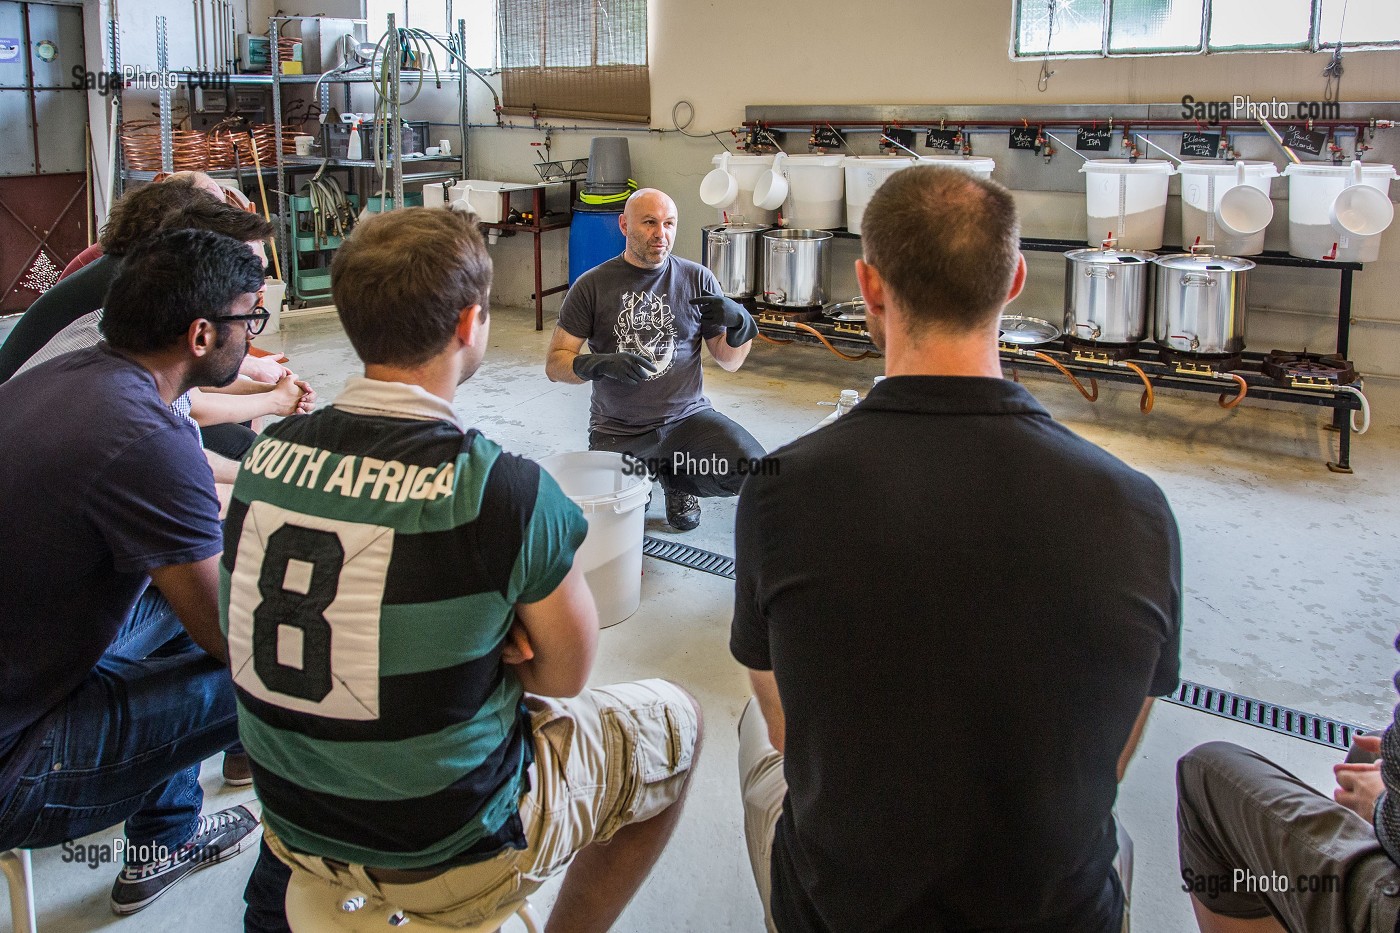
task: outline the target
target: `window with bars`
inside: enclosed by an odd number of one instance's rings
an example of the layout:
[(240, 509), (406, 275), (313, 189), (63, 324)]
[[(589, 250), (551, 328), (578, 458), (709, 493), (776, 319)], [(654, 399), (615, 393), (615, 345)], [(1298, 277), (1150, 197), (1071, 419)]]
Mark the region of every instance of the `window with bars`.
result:
[(646, 0), (497, 0), (503, 108), (507, 114), (539, 114), (642, 123), (650, 121), (650, 94), (648, 64)]
[(1243, 51), (1314, 50), (1338, 47), (1400, 47), (1400, 17), (1396, 11), (1396, 0), (1272, 0), (1265, 6), (1254, 0), (1014, 0), (1012, 58), (1079, 57)]

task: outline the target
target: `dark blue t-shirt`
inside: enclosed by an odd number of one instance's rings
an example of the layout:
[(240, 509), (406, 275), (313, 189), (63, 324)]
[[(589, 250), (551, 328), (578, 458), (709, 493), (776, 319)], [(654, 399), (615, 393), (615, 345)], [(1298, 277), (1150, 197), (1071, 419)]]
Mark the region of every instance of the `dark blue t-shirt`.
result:
[(586, 339), (591, 353), (631, 352), (650, 360), (658, 370), (639, 385), (631, 386), (607, 378), (593, 381), (590, 430), (614, 435), (638, 436), (711, 407), (702, 393), (702, 341), (724, 333), (723, 327), (704, 328), (697, 308), (689, 303), (694, 296), (723, 294), (717, 280), (709, 269), (671, 254), (657, 269), (640, 269), (619, 256), (583, 274), (567, 293), (559, 313), (558, 326), (573, 336)]
[(0, 757), (14, 745), (14, 737), (74, 690), (96, 665), (148, 583), (150, 569), (198, 561), (221, 553), (222, 539), (213, 478), (194, 428), (168, 410), (149, 370), (108, 349), (106, 343), (48, 361), (0, 386), (0, 518), (0, 564), (6, 575), (0, 586)]

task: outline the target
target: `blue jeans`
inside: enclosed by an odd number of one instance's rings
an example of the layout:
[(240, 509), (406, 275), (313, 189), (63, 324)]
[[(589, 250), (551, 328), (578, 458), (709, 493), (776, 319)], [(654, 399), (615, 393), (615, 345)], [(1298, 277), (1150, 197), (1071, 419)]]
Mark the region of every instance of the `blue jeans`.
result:
[(126, 836), (133, 846), (149, 844), (176, 848), (194, 836), (203, 802), (198, 776), (200, 762), (237, 740), (234, 693), (227, 666), (206, 654), (189, 639), (172, 608), (153, 586), (136, 603), (123, 628), (90, 674), (64, 701), (28, 728), (4, 765), (4, 770), (18, 769), (19, 781), (0, 803), (0, 849), (47, 847), (125, 822)]

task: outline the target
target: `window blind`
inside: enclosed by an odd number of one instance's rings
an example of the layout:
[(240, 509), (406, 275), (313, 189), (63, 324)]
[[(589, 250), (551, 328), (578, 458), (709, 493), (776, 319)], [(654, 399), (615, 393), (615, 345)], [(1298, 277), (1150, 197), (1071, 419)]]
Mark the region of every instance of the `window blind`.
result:
[(499, 19), (503, 111), (508, 114), (542, 114), (623, 122), (647, 123), (650, 119), (650, 94), (648, 64), (646, 0), (500, 0)]

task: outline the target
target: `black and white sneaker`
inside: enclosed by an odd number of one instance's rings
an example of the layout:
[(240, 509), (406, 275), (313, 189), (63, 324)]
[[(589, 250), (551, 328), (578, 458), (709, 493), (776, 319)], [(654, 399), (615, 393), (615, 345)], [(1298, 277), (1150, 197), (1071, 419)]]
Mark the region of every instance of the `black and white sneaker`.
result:
[(114, 884), (111, 896), (111, 908), (119, 915), (132, 914), (145, 908), (188, 874), (233, 857), (257, 841), (261, 822), (247, 807), (240, 805), (200, 817), (195, 835), (184, 845), (164, 853), (164, 857), (150, 861), (126, 864)]

